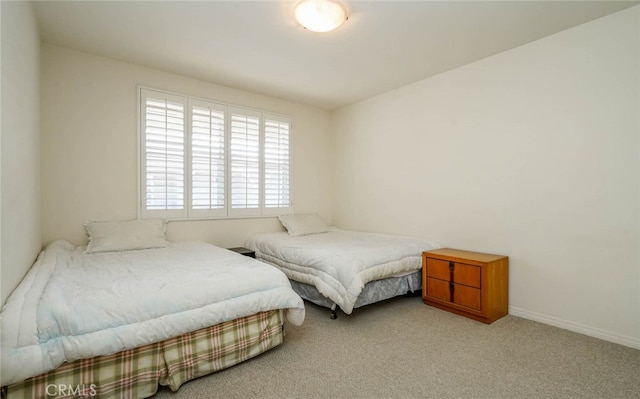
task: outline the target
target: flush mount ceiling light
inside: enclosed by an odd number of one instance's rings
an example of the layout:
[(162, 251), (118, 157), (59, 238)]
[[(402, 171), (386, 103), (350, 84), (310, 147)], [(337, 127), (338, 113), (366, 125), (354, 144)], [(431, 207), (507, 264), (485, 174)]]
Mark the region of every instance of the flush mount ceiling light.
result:
[(342, 5), (336, 1), (330, 0), (302, 0), (294, 7), (294, 15), (297, 21), (305, 28), (315, 32), (327, 32), (337, 28), (348, 18), (346, 11)]

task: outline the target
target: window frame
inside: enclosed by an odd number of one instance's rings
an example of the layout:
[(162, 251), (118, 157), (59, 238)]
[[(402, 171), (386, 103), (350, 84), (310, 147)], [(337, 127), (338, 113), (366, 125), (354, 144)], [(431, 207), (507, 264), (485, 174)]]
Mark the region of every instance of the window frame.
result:
[[(271, 217), (293, 212), (293, 197), (292, 144), (293, 118), (288, 115), (262, 110), (166, 91), (144, 86), (137, 86), (137, 93), (137, 165), (138, 169), (137, 180), (137, 211), (139, 219), (162, 218), (174, 221), (189, 220), (254, 218)], [(182, 209), (172, 210), (147, 210), (146, 193), (146, 97), (163, 96), (175, 102), (180, 102), (184, 105), (183, 124), (184, 177), (183, 182), (184, 201)], [(193, 165), (192, 160), (193, 138), (193, 106), (202, 107), (210, 106), (219, 111), (224, 110), (224, 207), (220, 209), (193, 209)], [(231, 173), (231, 111), (233, 111), (259, 117), (259, 206), (255, 208), (232, 208), (231, 195), (232, 178)], [(267, 207), (265, 203), (265, 120), (288, 123), (288, 207)]]

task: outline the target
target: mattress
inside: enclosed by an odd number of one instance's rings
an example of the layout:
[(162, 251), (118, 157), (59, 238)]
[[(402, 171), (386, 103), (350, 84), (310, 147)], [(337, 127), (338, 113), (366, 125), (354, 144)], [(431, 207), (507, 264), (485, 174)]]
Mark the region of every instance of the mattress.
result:
[(323, 295), (342, 309), (347, 314), (351, 313), (366, 284), (370, 282), (409, 274), (420, 270), (422, 266), (421, 252), (438, 248), (436, 243), (421, 238), (350, 231), (333, 228), (327, 232), (293, 237), (286, 232), (265, 233), (254, 236), (245, 243), (246, 247), (255, 251), (256, 258), (280, 268), (290, 280), (313, 286)]
[(288, 320), (297, 326), (304, 321), (304, 303), (292, 289), (286, 276), (275, 268), (239, 254), (201, 242), (181, 242), (157, 249), (91, 254), (84, 254), (84, 247), (74, 247), (69, 242), (57, 241), (48, 246), (7, 301), (1, 313), (2, 350), (2, 386), (12, 384), (59, 367), (62, 363), (108, 355), (139, 347), (227, 321), (275, 309), (284, 309)]

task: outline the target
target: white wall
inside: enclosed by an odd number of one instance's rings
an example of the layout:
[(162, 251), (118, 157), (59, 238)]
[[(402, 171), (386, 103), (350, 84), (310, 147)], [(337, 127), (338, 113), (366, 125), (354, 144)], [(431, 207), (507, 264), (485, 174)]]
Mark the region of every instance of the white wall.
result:
[(24, 2), (8, 2), (4, 1), (0, 3), (1, 15), (1, 152), (0, 167), (1, 172), (0, 253), (1, 301), (3, 303), (30, 267), (40, 250), (41, 244), (41, 183), (39, 81), (39, 58), (40, 40), (35, 18), (30, 3)]
[(435, 239), (443, 246), (510, 255), (510, 313), (640, 348), (640, 163), (640, 92), (639, 31), (640, 7), (635, 7), (336, 111), (333, 118), (336, 170), (334, 222), (343, 228), (417, 235)]
[[(331, 204), (332, 176), (331, 157), (330, 114), (326, 111), (147, 68), (43, 43), (41, 53), (43, 156), (43, 238), (46, 243), (55, 239), (67, 239), (78, 245), (86, 242), (86, 234), (82, 225), (84, 220), (118, 220), (135, 219), (137, 215), (137, 84), (198, 97), (290, 115), (293, 119), (292, 147), (293, 199), (296, 211), (318, 211), (330, 222), (332, 217)], [(243, 245), (245, 239), (254, 232), (280, 230), (281, 226), (276, 218), (170, 222), (166, 233), (170, 240), (200, 239), (227, 247)]]

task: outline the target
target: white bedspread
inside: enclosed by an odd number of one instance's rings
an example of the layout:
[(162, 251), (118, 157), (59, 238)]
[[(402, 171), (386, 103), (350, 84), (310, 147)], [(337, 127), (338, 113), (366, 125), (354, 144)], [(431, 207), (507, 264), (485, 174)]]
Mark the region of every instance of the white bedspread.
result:
[(167, 248), (112, 253), (84, 254), (84, 247), (76, 247), (65, 241), (57, 241), (48, 246), (7, 301), (0, 316), (2, 339), (2, 385), (11, 384), (53, 369), (64, 362), (110, 354), (162, 340), (226, 321), (273, 309), (285, 309), (288, 320), (296, 325), (302, 324), (304, 317), (304, 302), (292, 289), (286, 276), (276, 268), (230, 251), (200, 242), (173, 243)]
[(259, 234), (248, 240), (244, 245), (255, 251), (258, 258), (279, 267), (290, 279), (315, 286), (320, 292), (339, 306), (345, 313), (350, 314), (360, 293), (368, 282), (418, 270), (422, 267), (421, 252), (439, 247), (435, 243), (419, 238), (348, 231), (333, 228), (330, 232), (301, 236), (292, 236), (285, 232)]

